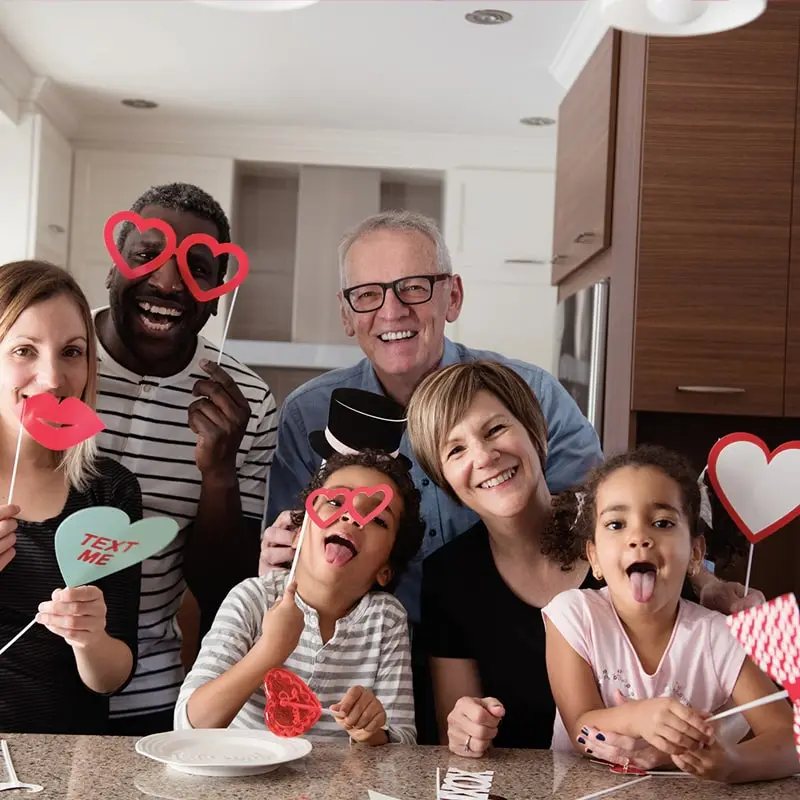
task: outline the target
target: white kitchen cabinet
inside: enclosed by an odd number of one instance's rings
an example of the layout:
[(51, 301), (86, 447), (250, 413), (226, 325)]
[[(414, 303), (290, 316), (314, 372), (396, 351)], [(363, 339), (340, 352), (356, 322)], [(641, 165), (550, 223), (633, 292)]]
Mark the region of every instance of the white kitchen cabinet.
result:
[(46, 116), (39, 114), (26, 114), (17, 125), (4, 127), (0, 133), (0, 197), (4, 211), (0, 226), (0, 264), (18, 260), (34, 258), (47, 260), (66, 267), (69, 229), (72, 161), (72, 147)]
[[(225, 158), (135, 153), (88, 149), (80, 149), (75, 151), (72, 218), (69, 254), (69, 267), (80, 283), (92, 307), (107, 305), (106, 276), (113, 263), (104, 245), (103, 230), (107, 219), (116, 212), (128, 209), (139, 196), (152, 186), (176, 182), (190, 183), (198, 186), (213, 196), (230, 218), (233, 199), (234, 169), (233, 159)], [(203, 332), (212, 342), (220, 343), (231, 295), (227, 294), (220, 299), (219, 313), (210, 319)], [(236, 241), (236, 234), (234, 230), (231, 237)]]
[(552, 371), (554, 364), (554, 331), (557, 291), (550, 283), (555, 184), (555, 173), (543, 171), (460, 169), (448, 172), (445, 208), (444, 235), (451, 253), (454, 271), (462, 276), (466, 295), (460, 319), (446, 328), (449, 337), (471, 347), (493, 351), (530, 362)]

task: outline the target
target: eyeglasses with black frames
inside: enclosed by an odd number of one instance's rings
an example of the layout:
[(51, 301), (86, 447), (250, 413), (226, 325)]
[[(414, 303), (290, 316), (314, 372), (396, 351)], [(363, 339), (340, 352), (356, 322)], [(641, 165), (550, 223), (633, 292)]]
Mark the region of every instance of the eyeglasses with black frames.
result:
[(440, 273), (432, 275), (421, 275), (405, 277), (386, 283), (371, 283), (358, 285), (343, 290), (343, 295), (355, 313), (365, 313), (379, 310), (384, 304), (387, 290), (391, 288), (400, 302), (406, 305), (414, 305), (423, 304), (431, 300), (435, 283), (453, 276), (448, 273)]

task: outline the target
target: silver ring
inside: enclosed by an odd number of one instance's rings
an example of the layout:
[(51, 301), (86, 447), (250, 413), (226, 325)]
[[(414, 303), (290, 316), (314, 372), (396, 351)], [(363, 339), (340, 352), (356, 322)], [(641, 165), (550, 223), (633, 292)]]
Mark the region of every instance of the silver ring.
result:
[(464, 744), (464, 751), (466, 752), (470, 752), (470, 747), (471, 735), (468, 735)]

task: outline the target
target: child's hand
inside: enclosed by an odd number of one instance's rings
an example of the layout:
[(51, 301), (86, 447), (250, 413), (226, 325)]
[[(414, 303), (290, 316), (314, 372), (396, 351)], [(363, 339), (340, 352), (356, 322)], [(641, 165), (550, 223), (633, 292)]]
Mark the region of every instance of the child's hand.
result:
[(304, 628), (304, 616), (302, 611), (295, 602), (296, 582), (292, 581), (285, 589), (283, 597), (265, 613), (262, 623), (262, 639), (269, 648), (271, 654), (276, 663), (282, 664), (296, 648)]
[(704, 779), (721, 782), (727, 782), (734, 769), (736, 757), (734, 751), (717, 739), (711, 746), (692, 751), (688, 751), (680, 755), (672, 755), (672, 761), (682, 771)]
[(668, 765), (672, 767), (672, 757), (649, 744), (642, 746), (644, 741), (605, 730), (601, 732), (596, 728), (588, 726), (581, 730), (579, 738), (583, 740), (578, 742), (589, 757), (623, 766), (627, 764), (645, 770), (649, 770)]
[(348, 732), (350, 738), (358, 742), (367, 742), (385, 725), (387, 720), (385, 711), (382, 705), (371, 690), (360, 686), (350, 688), (340, 702), (331, 706), (330, 710), (335, 713), (337, 722)]
[(708, 745), (714, 740), (713, 728), (705, 722), (705, 716), (696, 710), (685, 706), (675, 699), (663, 697), (646, 700), (630, 702), (629, 706), (636, 717), (639, 735), (656, 748), (671, 755), (677, 755), (696, 750), (703, 746)]
[(36, 620), (53, 633), (61, 637), (74, 648), (85, 648), (99, 641), (105, 633), (106, 621), (106, 607), (102, 591), (97, 586), (82, 586), (73, 588), (57, 589), (53, 591), (51, 601), (44, 602), (39, 605)]
[(20, 513), (20, 507), (15, 505), (2, 505), (0, 508), (0, 572), (4, 569), (15, 556), (16, 531), (18, 526), (15, 516)]

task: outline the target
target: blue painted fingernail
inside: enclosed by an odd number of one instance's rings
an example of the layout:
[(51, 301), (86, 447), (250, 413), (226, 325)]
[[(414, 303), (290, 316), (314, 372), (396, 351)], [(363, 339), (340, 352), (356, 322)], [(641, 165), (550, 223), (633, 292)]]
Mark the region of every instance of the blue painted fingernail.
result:
[(581, 731), (582, 734), (586, 736), (590, 735), (587, 728), (582, 728)]
[(605, 741), (605, 737), (606, 738), (602, 733), (598, 733), (596, 736), (596, 739), (600, 741)]
[(578, 737), (577, 739), (578, 743), (583, 744), (585, 744), (585, 740), (581, 737)]
[(592, 754), (593, 751), (591, 749), (587, 748), (586, 751), (587, 754)]

